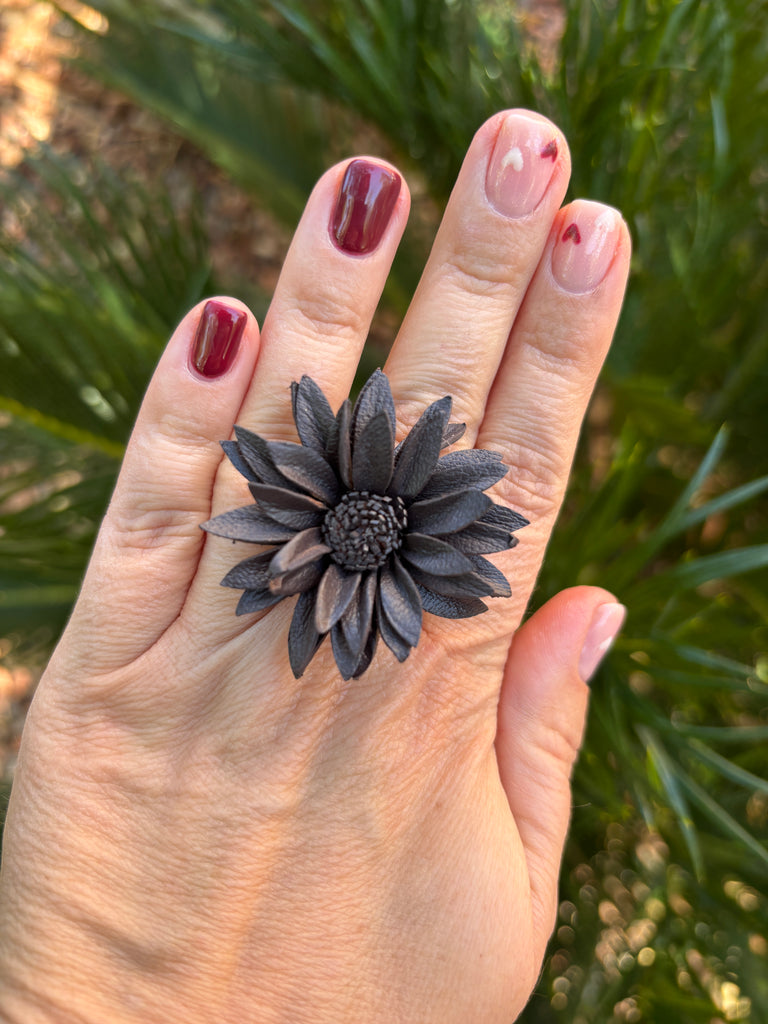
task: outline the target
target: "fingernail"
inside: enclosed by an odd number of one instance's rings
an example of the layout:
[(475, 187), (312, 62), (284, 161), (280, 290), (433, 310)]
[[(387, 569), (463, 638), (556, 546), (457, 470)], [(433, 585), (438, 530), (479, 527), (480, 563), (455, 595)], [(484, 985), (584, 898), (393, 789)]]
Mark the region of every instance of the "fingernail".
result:
[(401, 188), (401, 178), (396, 172), (377, 164), (360, 159), (351, 162), (346, 169), (330, 225), (331, 237), (338, 247), (348, 253), (359, 255), (368, 254), (377, 248), (387, 227)]
[(559, 229), (552, 253), (552, 270), (555, 280), (568, 292), (580, 294), (588, 293), (598, 286), (605, 276), (613, 260), (621, 231), (621, 217), (617, 210), (600, 204), (581, 200), (570, 205), (568, 216)]
[(626, 609), (622, 604), (609, 602), (597, 607), (587, 632), (579, 660), (579, 673), (584, 682), (589, 682), (620, 631), (626, 615)]
[(512, 218), (518, 218), (533, 212), (543, 198), (554, 173), (558, 157), (558, 137), (550, 124), (515, 113), (507, 116), (499, 132), (486, 174), (486, 194), (492, 205), (501, 213)]
[(208, 300), (202, 312), (192, 347), (191, 362), (197, 372), (208, 379), (222, 376), (234, 363), (247, 321), (247, 315), (244, 311), (236, 309), (214, 300)]

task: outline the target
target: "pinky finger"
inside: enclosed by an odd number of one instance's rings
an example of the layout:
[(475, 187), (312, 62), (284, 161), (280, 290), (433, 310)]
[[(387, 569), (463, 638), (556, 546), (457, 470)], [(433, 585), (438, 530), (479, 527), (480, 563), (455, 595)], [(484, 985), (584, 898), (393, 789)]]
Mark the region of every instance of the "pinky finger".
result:
[(79, 624), (79, 635), (93, 637), (92, 650), (78, 650), (91, 671), (109, 671), (125, 665), (150, 647), (179, 614), (198, 564), (204, 537), (198, 525), (209, 517), (213, 484), (222, 456), (219, 440), (229, 436), (252, 376), (259, 345), (258, 327), (250, 311), (235, 299), (223, 298), (199, 304), (178, 324), (150, 383), (131, 436), (110, 506), (99, 534), (73, 618)]

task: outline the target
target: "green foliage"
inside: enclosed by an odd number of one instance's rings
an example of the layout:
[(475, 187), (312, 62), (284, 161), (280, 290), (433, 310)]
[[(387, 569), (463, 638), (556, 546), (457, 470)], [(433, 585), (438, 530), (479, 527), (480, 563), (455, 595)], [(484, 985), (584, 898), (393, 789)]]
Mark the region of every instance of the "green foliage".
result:
[(182, 217), (175, 212), (169, 196), (160, 186), (150, 197), (135, 184), (129, 189), (105, 167), (85, 166), (43, 150), (0, 181), (4, 228), (0, 238), (0, 532), (0, 636), (18, 630), (52, 640), (68, 615), (146, 384), (172, 326), (200, 295), (208, 279), (207, 247), (196, 215)]
[[(269, 197), (269, 208), (292, 226), (315, 179), (330, 161), (353, 150), (356, 129), (373, 124), (399, 162), (414, 165), (438, 204), (444, 203), (472, 133), (486, 116), (509, 105), (534, 105), (555, 119), (567, 133), (574, 156), (573, 192), (617, 205), (631, 224), (635, 243), (634, 282), (611, 365), (619, 374), (646, 374), (664, 393), (702, 403), (704, 416), (717, 425), (728, 417), (740, 444), (768, 472), (768, 451), (756, 441), (768, 375), (768, 343), (760, 327), (768, 315), (768, 264), (761, 258), (768, 187), (764, 139), (753, 113), (768, 101), (768, 85), (761, 70), (768, 61), (768, 7), (759, 0), (733, 0), (714, 4), (618, 2), (600, 6), (585, 0), (569, 5), (559, 60), (545, 74), (521, 26), (522, 17), (506, 3), (457, 0), (314, 0), (310, 3), (239, 0), (163, 3), (152, 0), (100, 0), (91, 5), (109, 17), (110, 27), (85, 62), (93, 72), (162, 113), (242, 183)], [(393, 290), (401, 308), (413, 288), (418, 259), (400, 260)]]
[[(620, 206), (632, 228), (635, 250), (631, 288), (612, 354), (578, 457), (568, 498), (534, 597), (538, 603), (568, 584), (597, 582), (615, 591), (631, 610), (624, 635), (594, 683), (588, 736), (575, 781), (575, 814), (563, 874), (563, 903), (547, 969), (524, 1020), (575, 1024), (653, 1020), (656, 1024), (768, 1020), (765, 932), (768, 817), (768, 641), (768, 428), (768, 266), (765, 221), (768, 204), (768, 146), (759, 112), (768, 106), (768, 7), (759, 0), (570, 3), (558, 52), (540, 60), (523, 10), (492, 0), (90, 0), (110, 21), (106, 34), (83, 32), (82, 66), (164, 118), (288, 225), (295, 223), (314, 180), (329, 163), (365, 145), (397, 160), (430, 196), (416, 212), (417, 225), (443, 205), (471, 135), (484, 118), (503, 106), (533, 106), (557, 120), (570, 139), (574, 168), (572, 191)], [(42, 153), (1, 183), (0, 352), (0, 636), (17, 630), (48, 643), (66, 616), (146, 381), (168, 331), (186, 308), (209, 288), (207, 245), (194, 212), (179, 213), (161, 183), (149, 193), (96, 169)], [(426, 247), (424, 231), (409, 234), (386, 298), (390, 313), (402, 313)]]

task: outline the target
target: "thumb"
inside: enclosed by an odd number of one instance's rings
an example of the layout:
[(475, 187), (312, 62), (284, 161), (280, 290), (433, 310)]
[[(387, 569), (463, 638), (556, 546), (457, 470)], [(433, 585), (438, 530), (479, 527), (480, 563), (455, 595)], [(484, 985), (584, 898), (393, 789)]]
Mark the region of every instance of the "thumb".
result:
[(531, 890), (534, 931), (543, 949), (554, 924), (559, 868), (570, 815), (570, 776), (583, 736), (589, 680), (620, 629), (626, 612), (609, 592), (595, 587), (577, 587), (560, 592), (540, 609), (516, 632), (510, 651), (501, 692), (496, 747), (500, 777), (526, 853)]

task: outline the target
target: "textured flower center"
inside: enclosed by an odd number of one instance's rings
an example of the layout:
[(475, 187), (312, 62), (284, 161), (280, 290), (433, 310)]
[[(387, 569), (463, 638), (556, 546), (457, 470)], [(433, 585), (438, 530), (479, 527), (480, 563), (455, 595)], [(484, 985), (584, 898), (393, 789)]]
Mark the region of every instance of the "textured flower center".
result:
[(353, 491), (346, 494), (334, 508), (327, 513), (323, 526), (323, 531), (333, 559), (344, 568), (352, 570), (372, 569), (381, 566), (392, 551), (400, 547), (402, 531), (407, 521), (405, 506), (400, 498), (376, 495), (363, 491)]

